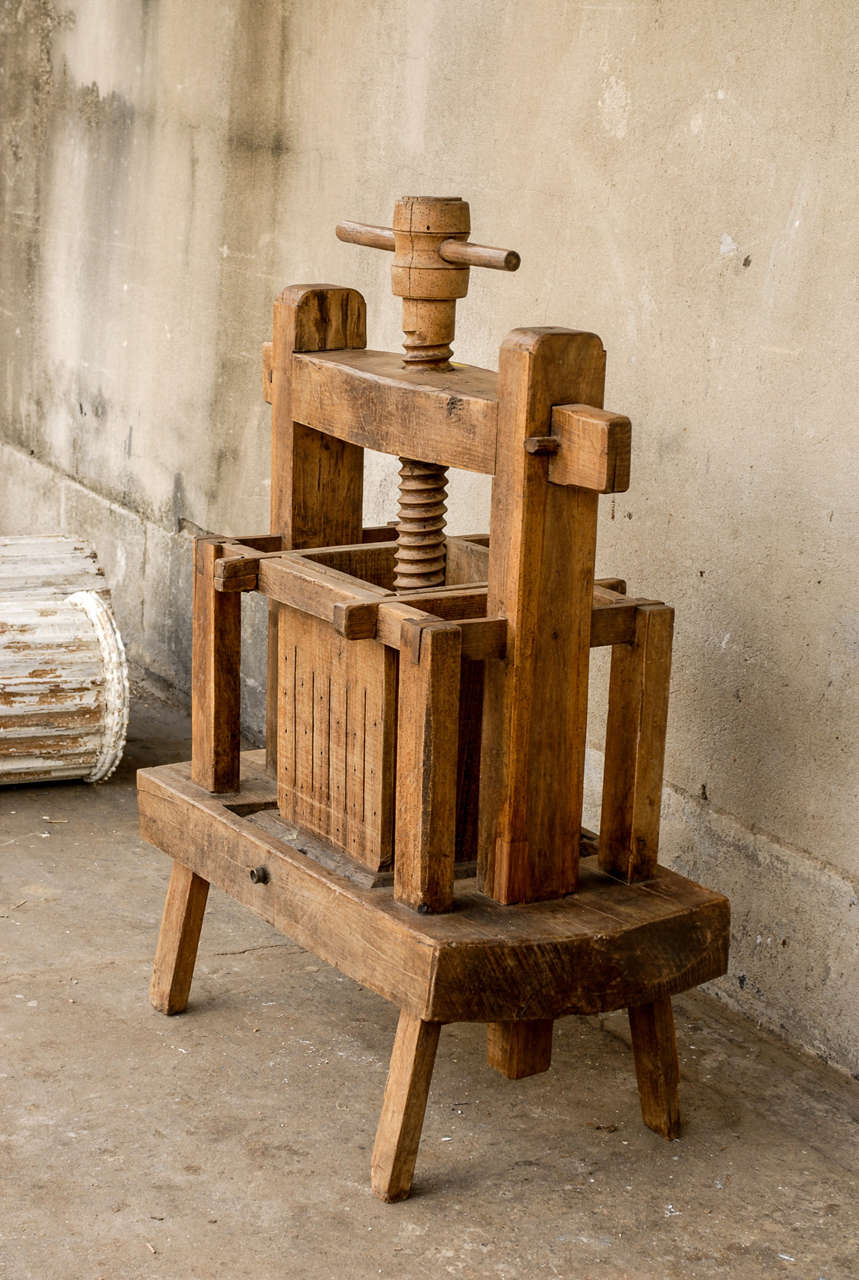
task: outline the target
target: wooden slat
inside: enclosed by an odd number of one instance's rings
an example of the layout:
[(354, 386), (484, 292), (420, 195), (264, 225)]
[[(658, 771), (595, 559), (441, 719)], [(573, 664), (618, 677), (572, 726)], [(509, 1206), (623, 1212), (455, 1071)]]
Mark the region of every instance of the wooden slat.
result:
[(478, 845), (478, 817), (484, 676), (484, 663), (463, 658), (460, 671), (459, 734), (457, 755), (456, 846), (456, 863), (476, 864)]
[(469, 618), (465, 619), (453, 618), (450, 621), (459, 628), (461, 635), (461, 650), (463, 658), (475, 661), (504, 658), (507, 650), (507, 620), (503, 618)]
[(527, 454), (523, 443), (530, 434), (548, 433), (553, 404), (571, 402), (601, 403), (606, 355), (597, 336), (561, 330), (517, 330), (502, 345), (499, 375), (498, 469), (494, 480), (487, 613), (508, 618), (508, 658), (487, 664), (481, 775), (481, 881), (486, 893), (502, 903), (522, 902), (564, 895), (576, 889), (587, 708), (587, 682), (596, 526), (597, 494), (547, 483), (545, 458)]
[(385, 1202), (392, 1202), (408, 1197), (411, 1186), (441, 1026), (439, 1022), (427, 1022), (401, 1010), (371, 1162), (371, 1184), (374, 1193)]
[(251, 534), (232, 537), (228, 538), (222, 535), (218, 535), (228, 554), (245, 554), (248, 550), (267, 554), (283, 550), (283, 537), (278, 534)]
[(284, 607), (279, 626), (281, 652), (280, 679), (278, 805), (284, 819), (316, 832), (374, 871), (390, 867), (393, 854), (393, 788), (396, 723), (396, 657), (387, 649), (370, 641), (350, 643), (339, 637), (329, 625), (306, 613)]
[(634, 632), (631, 643), (613, 648), (610, 679), (600, 837), (600, 866), (608, 873), (630, 881), (646, 879), (654, 874), (657, 863), (662, 784), (668, 704), (674, 610), (664, 605), (646, 604), (636, 607)]
[[(481, 618), (486, 609), (487, 588), (481, 585), (441, 588), (436, 591), (399, 596), (363, 581), (355, 581), (350, 574), (315, 562), (309, 555), (287, 554), (258, 557), (256, 576), (238, 568), (247, 562), (238, 560), (223, 562), (223, 578), (215, 577), (217, 591), (257, 589), (268, 597), (332, 623), (338, 634), (353, 640), (375, 638), (396, 649), (400, 641), (400, 611), (386, 612), (387, 604), (407, 604), (410, 608), (454, 621), (475, 618), (475, 622), (463, 628), (463, 655), (473, 659), (503, 657), (506, 650), (506, 618)], [(634, 637), (636, 601), (595, 588), (590, 640), (591, 647), (629, 643)]]
[[(363, 452), (357, 444), (330, 438), (301, 423), (292, 406), (291, 370), (294, 352), (364, 347), (366, 340), (366, 308), (362, 296), (354, 290), (329, 286), (294, 286), (285, 289), (274, 304), (271, 362), (272, 444), (271, 473), (271, 533), (282, 536), (285, 549), (359, 542), (362, 538)], [(267, 696), (267, 744), (269, 772), (276, 772), (277, 716), (277, 607), (269, 609)]]
[(642, 604), (647, 602), (625, 598), (619, 595), (612, 601), (597, 595), (596, 588), (591, 619), (590, 648), (632, 643), (635, 637), (636, 617), (637, 608)]
[(210, 539), (196, 539), (194, 551), (194, 585), (192, 663), (192, 765), (194, 780), (212, 792), (233, 791), (239, 786), (241, 598), (239, 594), (221, 594), (214, 589), (214, 567), (223, 550), (221, 544)]
[(257, 589), (259, 564), (262, 559), (280, 556), (280, 551), (261, 553), (255, 552), (249, 547), (240, 550), (233, 545), (223, 547), (225, 555), (216, 562), (214, 568), (214, 585), (216, 590), (222, 592), (249, 591)]
[(352, 546), (326, 547), (304, 551), (305, 558), (311, 562), (321, 564), (360, 579), (367, 584), (380, 587), (389, 591), (393, 589), (397, 541), (391, 539), (391, 530), (387, 530), (388, 540), (365, 542)]
[[(377, 638), (395, 648), (399, 647), (400, 632), (399, 621), (401, 614), (396, 610), (389, 617), (381, 607), (385, 602), (380, 598), (377, 604), (368, 604), (362, 600), (351, 603), (344, 601), (336, 603), (333, 616), (334, 624), (339, 633), (350, 639)], [(483, 617), (486, 607), (486, 586), (463, 589), (455, 588), (441, 588), (432, 592), (418, 592), (399, 595), (392, 594), (387, 598), (398, 605), (406, 605), (416, 611), (423, 611), (445, 619)]]
[(449, 595), (435, 594), (406, 595), (378, 601), (376, 638), (396, 649), (401, 645), (401, 620), (406, 616), (418, 622), (429, 620), (433, 617), (449, 620), (454, 616), (473, 617), (485, 612), (486, 592), (461, 594), (457, 592)]
[(453, 906), (461, 633), (458, 627), (439, 621), (413, 620), (407, 617), (401, 625), (412, 636), (403, 638), (400, 648), (397, 736), (397, 768), (394, 879), (395, 899), (415, 910), (445, 912)]
[(277, 558), (260, 562), (258, 589), (273, 600), (330, 622), (334, 621), (336, 605), (377, 603), (391, 595), (387, 592), (368, 583), (359, 583), (349, 575), (322, 565), (315, 564), (296, 554), (288, 554)]
[(403, 367), (402, 357), (392, 353), (372, 351), (342, 352), (295, 354), (292, 363), (292, 412), (294, 419), (356, 446), (489, 474), (495, 471), (497, 406), (495, 406), (496, 373), (463, 365), (441, 372)]
[(363, 528), (362, 542), (367, 543), (389, 542), (396, 536), (396, 521), (394, 521), (382, 526), (371, 526)]
[[(476, 535), (465, 537), (449, 535), (446, 540), (446, 583), (451, 584), (469, 584), (488, 581), (488, 570), (489, 560), (488, 539), (487, 535)], [(479, 537), (483, 537), (482, 543), (474, 540)]]

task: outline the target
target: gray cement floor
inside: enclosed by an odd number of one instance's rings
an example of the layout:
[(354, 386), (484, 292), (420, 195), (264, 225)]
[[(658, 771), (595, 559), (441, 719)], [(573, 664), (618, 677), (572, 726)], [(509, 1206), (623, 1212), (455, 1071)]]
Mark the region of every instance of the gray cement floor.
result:
[(2, 1081), (0, 1272), (4, 1280), (168, 1277), (172, 1280), (374, 1277), (607, 1277), (776, 1277), (835, 1280), (857, 1277), (857, 1087), (809, 1057), (798, 1055), (699, 993), (677, 999), (684, 1137), (669, 1145), (641, 1127), (625, 1018), (567, 1019), (557, 1026), (553, 1067), (547, 1074), (513, 1084), (486, 1068), (481, 1027), (463, 1025), (443, 1030), (412, 1199), (386, 1207), (369, 1193), (368, 1164), (395, 1024), (396, 1010), (304, 952), (217, 892), (210, 899), (189, 1011), (169, 1021), (149, 1008), (146, 988), (168, 873), (167, 858), (140, 842), (136, 828), (134, 769), (188, 755), (186, 720), (152, 700), (136, 705), (126, 758), (117, 775), (104, 786), (64, 784), (0, 790), (0, 1077)]

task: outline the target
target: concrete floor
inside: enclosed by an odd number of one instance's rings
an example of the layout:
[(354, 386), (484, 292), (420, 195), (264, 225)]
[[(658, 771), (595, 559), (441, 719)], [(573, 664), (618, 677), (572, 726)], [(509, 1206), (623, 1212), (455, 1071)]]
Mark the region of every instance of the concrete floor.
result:
[(147, 1005), (149, 972), (169, 867), (164, 856), (140, 842), (136, 828), (134, 768), (188, 756), (186, 720), (148, 698), (135, 706), (127, 754), (118, 774), (102, 786), (63, 784), (0, 791), (0, 1007), (3, 1011), (0, 1272), (4, 1280), (165, 1277), (177, 1280), (362, 1277), (702, 1277), (779, 1277), (839, 1280), (857, 1277), (857, 1085), (794, 1052), (699, 993), (676, 1000), (685, 1126), (682, 1139), (668, 1145), (640, 1124), (625, 1018), (567, 1019), (556, 1027), (554, 1062), (548, 1074), (513, 1084), (485, 1067), (482, 1027), (461, 1025), (443, 1030), (412, 1199), (386, 1207), (369, 1193), (368, 1164), (395, 1024), (396, 1010), (304, 952), (217, 892), (210, 899), (189, 1011), (169, 1021)]

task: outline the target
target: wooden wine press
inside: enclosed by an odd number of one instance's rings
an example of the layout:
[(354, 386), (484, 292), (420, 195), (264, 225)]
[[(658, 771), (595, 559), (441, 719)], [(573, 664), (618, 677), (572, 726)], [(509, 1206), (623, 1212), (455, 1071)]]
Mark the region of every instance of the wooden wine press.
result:
[[(365, 349), (365, 303), (356, 290), (330, 286), (291, 286), (275, 302), (273, 339), (263, 347), (263, 387), (272, 408), (272, 533), (198, 539), (195, 546), (192, 760), (139, 773), (141, 833), (174, 859), (150, 993), (155, 1008), (172, 1015), (186, 1007), (209, 884), (215, 884), (340, 970), (397, 1004), (401, 1011), (372, 1161), (372, 1188), (387, 1201), (409, 1194), (441, 1025), (457, 1021), (486, 1022), (490, 1065), (511, 1079), (545, 1071), (550, 1063), (555, 1018), (628, 1007), (643, 1120), (668, 1139), (678, 1133), (678, 1065), (670, 996), (726, 972), (729, 916), (727, 899), (656, 864), (674, 610), (659, 602), (627, 597), (622, 579), (594, 580), (598, 496), (629, 486), (630, 423), (602, 408), (606, 352), (594, 334), (556, 328), (516, 329), (501, 344), (498, 373), (450, 363), (456, 300), (466, 294), (470, 265), (516, 270), (517, 254), (469, 243), (469, 205), (460, 199), (407, 198), (396, 203), (392, 229), (341, 223), (340, 239), (394, 251), (393, 289), (402, 298), (405, 356)], [(270, 600), (267, 751), (239, 751), (240, 597), (253, 590)], [(581, 828), (589, 656), (594, 646), (612, 647), (600, 834)], [(444, 520), (447, 467), (492, 475), (490, 534), (446, 536)], [(402, 458), (397, 528), (362, 526), (363, 452), (368, 447)]]

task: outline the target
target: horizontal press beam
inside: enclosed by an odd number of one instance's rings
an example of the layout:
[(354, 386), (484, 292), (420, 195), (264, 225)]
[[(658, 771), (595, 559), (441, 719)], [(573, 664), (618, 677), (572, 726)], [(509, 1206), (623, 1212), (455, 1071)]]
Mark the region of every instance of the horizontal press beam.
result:
[[(248, 542), (227, 544), (228, 555), (215, 562), (215, 588), (222, 592), (257, 590), (271, 599), (331, 623), (337, 633), (350, 640), (375, 639), (397, 650), (400, 646), (402, 617), (425, 621), (443, 619), (457, 624), (462, 629), (462, 656), (475, 660), (504, 657), (507, 644), (507, 621), (501, 617), (486, 618), (487, 587), (483, 583), (452, 586), (402, 596), (324, 564), (300, 552), (258, 552)], [(595, 584), (591, 621), (591, 648), (634, 643), (637, 607), (658, 602), (627, 598), (618, 588), (626, 587), (622, 579), (602, 579)]]

